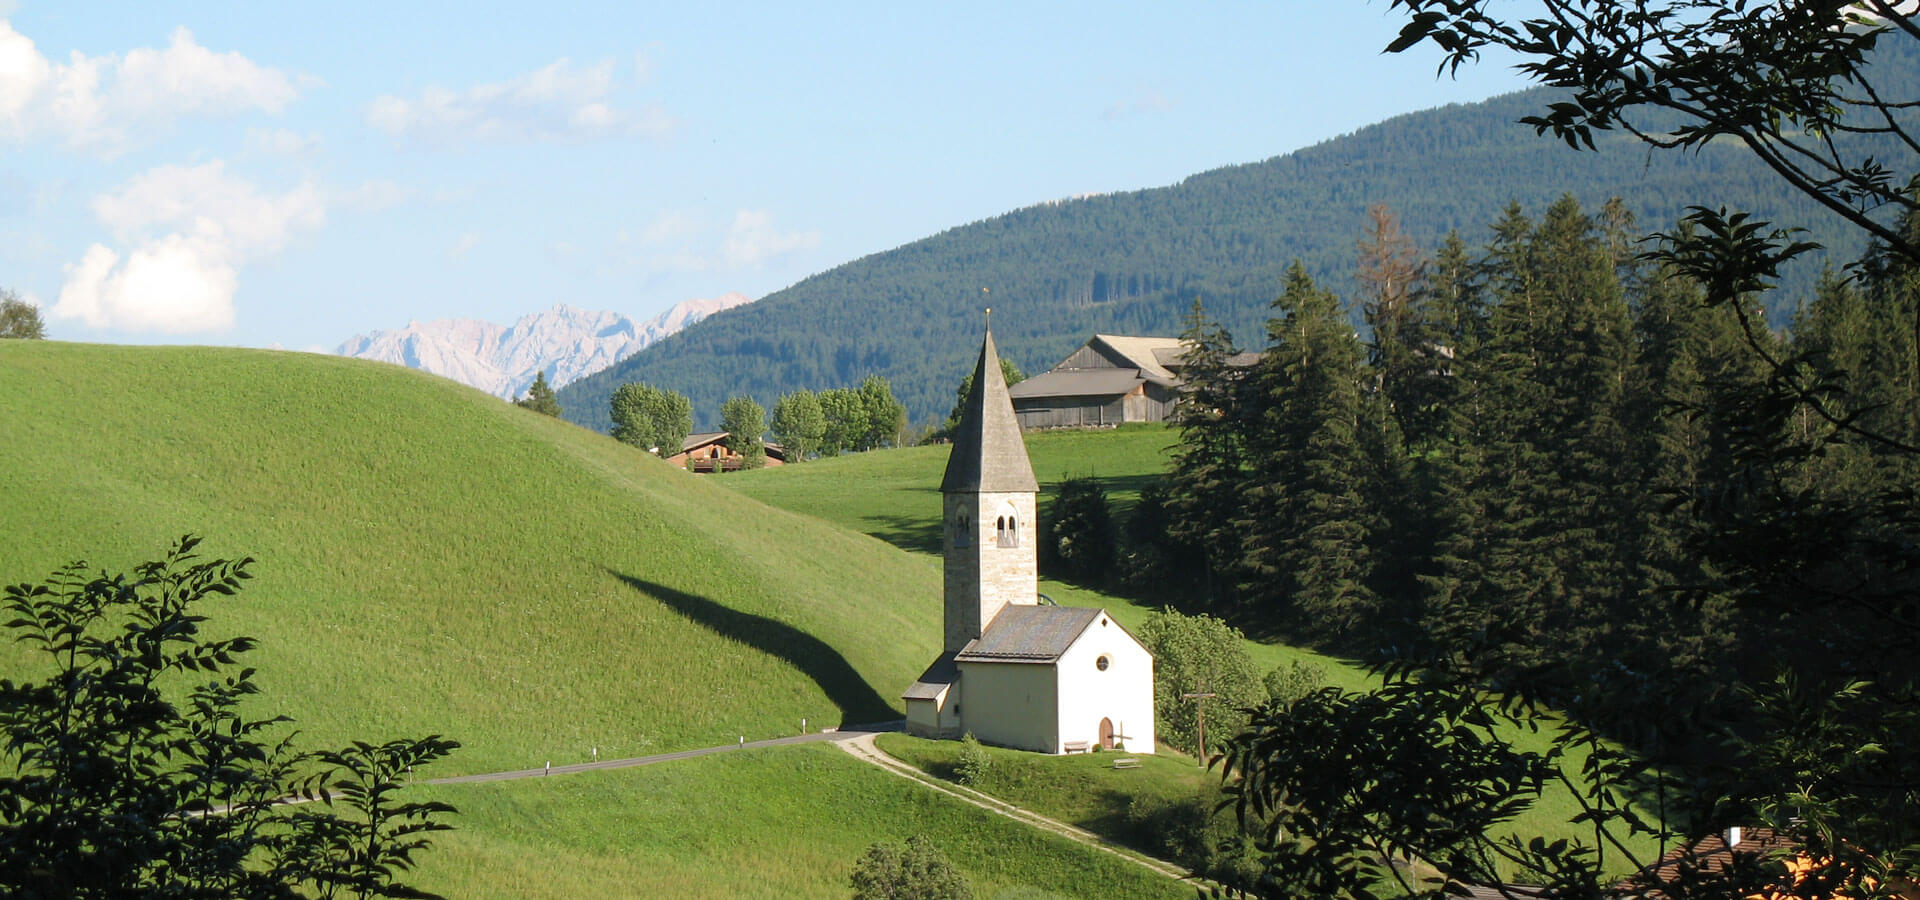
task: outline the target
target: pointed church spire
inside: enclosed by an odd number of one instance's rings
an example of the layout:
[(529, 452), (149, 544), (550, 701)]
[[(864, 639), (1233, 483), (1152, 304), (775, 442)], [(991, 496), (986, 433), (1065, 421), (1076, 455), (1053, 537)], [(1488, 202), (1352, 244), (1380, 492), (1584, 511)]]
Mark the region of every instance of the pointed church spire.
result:
[(964, 492), (1037, 492), (1037, 481), (1030, 465), (989, 325), (985, 336), (968, 395), (963, 402), (961, 419), (954, 433), (951, 454), (940, 489), (943, 493)]

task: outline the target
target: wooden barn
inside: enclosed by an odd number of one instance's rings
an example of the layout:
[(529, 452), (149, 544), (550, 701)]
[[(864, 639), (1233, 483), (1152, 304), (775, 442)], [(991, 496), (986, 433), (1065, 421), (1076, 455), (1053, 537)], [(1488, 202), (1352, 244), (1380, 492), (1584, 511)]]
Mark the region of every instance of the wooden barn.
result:
[(1182, 346), (1179, 338), (1096, 335), (1051, 370), (1010, 386), (1009, 391), (1019, 425), (1024, 430), (1073, 427), (1104, 427), (1133, 422), (1162, 422), (1170, 417), (1180, 383), (1177, 373)]

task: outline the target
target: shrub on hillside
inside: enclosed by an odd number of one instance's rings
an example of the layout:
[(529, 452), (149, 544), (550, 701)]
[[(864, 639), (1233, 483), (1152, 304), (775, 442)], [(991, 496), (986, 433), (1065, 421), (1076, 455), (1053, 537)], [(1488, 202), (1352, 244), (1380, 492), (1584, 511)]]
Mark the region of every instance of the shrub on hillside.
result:
[(1162, 741), (1188, 752), (1197, 752), (1200, 707), (1183, 693), (1210, 693), (1216, 696), (1205, 701), (1205, 724), (1209, 745), (1214, 751), (1246, 725), (1246, 709), (1264, 702), (1267, 692), (1245, 651), (1242, 632), (1217, 618), (1205, 615), (1189, 616), (1167, 609), (1147, 615), (1137, 635), (1154, 657), (1156, 731)]
[(925, 836), (915, 835), (907, 840), (904, 846), (881, 842), (871, 845), (854, 867), (849, 877), (856, 900), (971, 900), (974, 894), (968, 881)]
[(984, 782), (991, 770), (993, 759), (983, 745), (969, 732), (964, 736), (961, 749), (953, 768), (954, 776), (959, 783), (969, 786), (977, 786)]
[(1326, 673), (1324, 667), (1296, 660), (1283, 667), (1278, 667), (1267, 673), (1263, 680), (1268, 700), (1284, 704), (1294, 702), (1326, 685)]
[(1234, 888), (1245, 890), (1254, 886), (1261, 869), (1252, 841), (1232, 814), (1220, 810), (1222, 796), (1216, 787), (1209, 786), (1189, 797), (1170, 799), (1152, 795), (1135, 796), (1125, 811), (1130, 843), (1164, 859), (1168, 859), (1201, 876)]

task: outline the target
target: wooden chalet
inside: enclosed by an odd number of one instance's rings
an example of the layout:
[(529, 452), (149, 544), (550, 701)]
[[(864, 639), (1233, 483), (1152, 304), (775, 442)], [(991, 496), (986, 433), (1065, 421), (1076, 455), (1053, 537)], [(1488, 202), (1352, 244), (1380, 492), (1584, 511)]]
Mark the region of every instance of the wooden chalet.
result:
[[(680, 452), (666, 458), (667, 462), (682, 466), (695, 473), (706, 473), (740, 471), (745, 465), (745, 457), (726, 446), (725, 442), (731, 433), (723, 431), (687, 435)], [(785, 451), (780, 445), (764, 442), (766, 468), (786, 464)]]

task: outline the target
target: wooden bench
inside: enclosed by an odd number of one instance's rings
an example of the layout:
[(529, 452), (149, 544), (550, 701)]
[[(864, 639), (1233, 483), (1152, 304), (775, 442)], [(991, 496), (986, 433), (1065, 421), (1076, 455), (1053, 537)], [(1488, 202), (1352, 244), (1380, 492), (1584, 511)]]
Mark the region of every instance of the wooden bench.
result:
[(1132, 769), (1139, 768), (1141, 764), (1138, 758), (1127, 757), (1114, 760), (1111, 768), (1118, 769)]
[(1085, 753), (1089, 751), (1090, 745), (1089, 741), (1071, 741), (1064, 743), (1063, 748), (1065, 753)]

